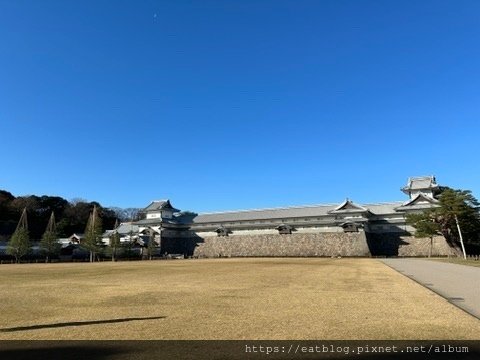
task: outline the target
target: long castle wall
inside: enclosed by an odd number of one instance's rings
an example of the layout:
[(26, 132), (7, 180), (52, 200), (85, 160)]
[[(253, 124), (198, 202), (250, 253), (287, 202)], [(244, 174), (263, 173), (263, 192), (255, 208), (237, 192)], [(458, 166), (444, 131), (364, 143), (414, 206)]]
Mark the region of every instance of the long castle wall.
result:
[(306, 234), (297, 233), (286, 235), (272, 234), (250, 235), (243, 235), (224, 237), (212, 236), (203, 238), (204, 243), (199, 243), (194, 252), (194, 256), (205, 257), (221, 257), (225, 256), (238, 257), (261, 257), (272, 256), (285, 257), (289, 256), (294, 257), (348, 256), (370, 256), (370, 253), (364, 232), (359, 233), (304, 233)]
[(400, 233), (375, 234), (362, 232), (356, 233), (295, 233), (287, 235), (273, 234), (261, 234), (237, 235), (225, 237), (211, 236), (204, 236), (200, 233), (195, 237), (187, 239), (162, 239), (162, 252), (173, 253), (184, 253), (188, 256), (201, 257), (324, 257), (338, 256), (359, 257), (382, 256), (404, 256), (408, 257), (423, 256), (442, 256), (455, 255), (455, 250), (451, 248), (443, 237), (435, 237), (432, 243), (429, 238), (418, 238)]

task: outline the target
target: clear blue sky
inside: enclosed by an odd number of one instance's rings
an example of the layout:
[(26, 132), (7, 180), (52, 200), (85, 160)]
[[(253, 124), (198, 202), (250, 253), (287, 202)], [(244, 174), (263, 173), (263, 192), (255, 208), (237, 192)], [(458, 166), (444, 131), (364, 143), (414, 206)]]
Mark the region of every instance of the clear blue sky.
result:
[(144, 207), (153, 199), (169, 198), (176, 207), (197, 212), (339, 202), (346, 198), (365, 203), (406, 199), (399, 190), (410, 176), (435, 174), (440, 184), (471, 190), (479, 198), (480, 110), (480, 1), (347, 1), (267, 0), (75, 1), (0, 0), (0, 187), (16, 195), (43, 194), (100, 201), (103, 206)]

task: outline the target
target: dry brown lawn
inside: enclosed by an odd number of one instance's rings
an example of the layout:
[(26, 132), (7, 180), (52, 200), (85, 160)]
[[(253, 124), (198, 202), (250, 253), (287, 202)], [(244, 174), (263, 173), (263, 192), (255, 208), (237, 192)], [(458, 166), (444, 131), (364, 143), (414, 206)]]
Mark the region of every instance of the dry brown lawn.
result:
[(336, 259), (279, 258), (275, 259), (217, 259), (98, 263), (0, 265), (0, 339), (272, 339), (477, 339), (480, 332), (480, 321), (455, 307), (439, 296), (373, 259)]
[(462, 258), (434, 258), (431, 260), (445, 262), (456, 264), (465, 265), (471, 266), (480, 267), (480, 260), (476, 260), (470, 259), (465, 260)]

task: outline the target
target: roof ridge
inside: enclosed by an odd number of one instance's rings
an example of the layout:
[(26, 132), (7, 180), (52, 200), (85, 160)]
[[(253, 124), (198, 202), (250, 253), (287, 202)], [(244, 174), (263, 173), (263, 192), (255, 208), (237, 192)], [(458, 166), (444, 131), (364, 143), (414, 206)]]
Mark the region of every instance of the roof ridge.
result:
[(324, 207), (331, 206), (335, 206), (339, 204), (330, 203), (328, 204), (324, 204), (302, 205), (292, 206), (282, 207), (262, 208), (250, 209), (234, 210), (220, 211), (212, 212), (200, 213), (197, 215), (203, 215), (224, 214), (231, 213), (248, 212), (276, 210), (286, 210), (290, 209), (307, 208)]
[[(237, 210), (233, 210), (219, 211), (199, 213), (198, 215), (207, 215), (226, 214), (248, 212), (255, 212), (275, 210), (282, 210), (297, 209), (310, 208), (323, 207), (338, 206), (338, 203), (329, 203), (325, 204), (319, 204), (301, 205), (281, 207), (263, 208), (245, 209)], [(385, 202), (367, 203), (354, 203), (363, 207), (366, 207), (370, 205), (386, 205), (403, 204), (405, 201), (396, 201)], [(344, 203), (342, 202), (340, 205)]]
[(392, 204), (403, 203), (404, 201), (397, 200), (395, 201), (386, 202), (382, 202), (368, 203), (362, 204), (363, 206), (374, 205), (387, 205)]

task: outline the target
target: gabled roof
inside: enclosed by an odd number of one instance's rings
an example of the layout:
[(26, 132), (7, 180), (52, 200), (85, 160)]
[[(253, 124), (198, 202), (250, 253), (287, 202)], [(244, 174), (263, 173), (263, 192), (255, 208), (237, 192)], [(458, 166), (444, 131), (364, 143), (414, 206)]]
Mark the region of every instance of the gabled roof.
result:
[(138, 225), (135, 225), (131, 223), (121, 223), (115, 230), (121, 235), (125, 234), (136, 233), (137, 233), (139, 229)]
[(426, 209), (434, 207), (439, 206), (439, 200), (438, 200), (423, 193), (418, 193), (415, 197), (407, 201), (400, 206), (394, 210), (400, 211), (413, 210), (417, 210)]
[(150, 235), (151, 233), (156, 234), (160, 234), (161, 232), (157, 229), (155, 229), (151, 227), (148, 227), (144, 229), (139, 233), (146, 235)]
[(106, 230), (103, 235), (103, 237), (108, 237), (115, 233), (117, 233), (120, 235), (126, 235), (132, 233), (137, 233), (139, 229), (138, 225), (135, 225), (131, 223), (121, 223), (117, 228), (110, 230)]
[(329, 213), (333, 213), (333, 214), (337, 213), (341, 213), (362, 212), (366, 212), (370, 211), (366, 208), (360, 205), (353, 203), (351, 200), (347, 199), (333, 210), (329, 211)]
[(408, 179), (408, 182), (406, 186), (401, 189), (404, 193), (408, 194), (412, 191), (419, 190), (436, 189), (439, 187), (434, 176), (423, 176), (421, 177), (412, 177)]
[(179, 212), (179, 210), (174, 208), (173, 207), (168, 199), (166, 200), (162, 200), (154, 201), (143, 210), (145, 212), (153, 211), (157, 211), (165, 209), (171, 210), (174, 212)]
[(109, 237), (115, 233), (117, 231), (113, 230), (105, 230), (105, 231), (102, 236), (103, 237)]
[(86, 236), (85, 235), (84, 233), (76, 233), (72, 234), (69, 238), (69, 239), (74, 238), (82, 239)]

